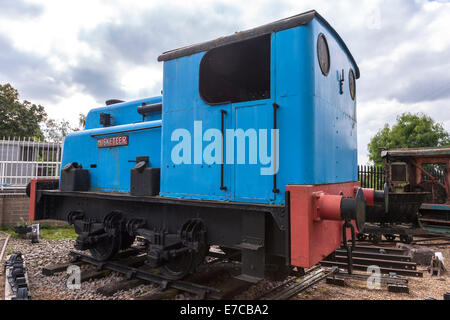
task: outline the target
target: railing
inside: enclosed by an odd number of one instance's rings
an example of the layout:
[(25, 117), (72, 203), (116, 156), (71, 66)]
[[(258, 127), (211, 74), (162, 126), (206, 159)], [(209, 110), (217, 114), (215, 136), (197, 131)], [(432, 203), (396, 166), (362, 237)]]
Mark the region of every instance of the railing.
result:
[(31, 179), (41, 178), (52, 179), (58, 179), (60, 175), (62, 151), (63, 144), (59, 142), (45, 142), (37, 141), (31, 138), (4, 138), (0, 142), (0, 190), (23, 189)]
[(383, 190), (384, 186), (385, 180), (384, 168), (376, 166), (364, 166), (358, 165), (358, 178), (361, 183), (361, 187), (366, 188), (373, 188), (377, 190)]
[[(423, 169), (435, 178), (442, 184), (445, 184), (445, 179), (446, 175), (445, 168), (445, 164), (425, 164), (421, 166)], [(422, 172), (422, 181), (430, 181), (433, 179), (430, 177)]]

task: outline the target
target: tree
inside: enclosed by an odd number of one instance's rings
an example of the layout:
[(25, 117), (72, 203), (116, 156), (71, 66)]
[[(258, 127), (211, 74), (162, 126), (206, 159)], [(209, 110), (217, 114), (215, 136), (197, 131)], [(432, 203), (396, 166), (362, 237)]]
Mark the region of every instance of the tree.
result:
[(47, 141), (54, 142), (59, 142), (63, 141), (66, 136), (71, 132), (75, 130), (70, 126), (70, 122), (64, 119), (63, 119), (59, 121), (52, 119), (48, 119), (45, 123), (44, 133), (46, 142)]
[(39, 124), (46, 120), (47, 116), (43, 106), (34, 104), (27, 101), (19, 102), (19, 92), (13, 87), (8, 83), (4, 85), (0, 85), (0, 137), (6, 136), (27, 137), (34, 137), (40, 139), (44, 137)]
[(86, 122), (86, 115), (81, 113), (79, 113), (79, 129), (82, 130), (85, 128)]
[(61, 142), (70, 132), (77, 131), (84, 129), (86, 120), (86, 116), (80, 113), (78, 127), (72, 127), (69, 121), (64, 119), (60, 120), (48, 119), (44, 107), (40, 105), (36, 105), (27, 101), (19, 102), (19, 92), (8, 83), (4, 85), (0, 85), (0, 138), (5, 137), (27, 137), (34, 138), (38, 140), (44, 140), (56, 142)]
[(86, 120), (86, 115), (79, 113), (79, 120), (78, 127), (72, 127), (69, 121), (63, 119), (59, 121), (52, 119), (48, 119), (45, 123), (45, 127), (44, 131), (45, 139), (52, 142), (62, 142), (69, 133), (79, 131), (84, 129)]
[(373, 137), (368, 145), (369, 159), (376, 165), (382, 165), (381, 150), (384, 148), (407, 148), (450, 146), (450, 136), (441, 123), (437, 123), (430, 117), (422, 113), (414, 114), (408, 113), (404, 113), (397, 117), (397, 123), (391, 127), (387, 124)]

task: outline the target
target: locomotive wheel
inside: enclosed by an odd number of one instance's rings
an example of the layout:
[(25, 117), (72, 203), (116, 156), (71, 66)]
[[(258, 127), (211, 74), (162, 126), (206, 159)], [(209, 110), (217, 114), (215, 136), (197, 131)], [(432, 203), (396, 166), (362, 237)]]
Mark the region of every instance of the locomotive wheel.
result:
[(380, 242), (381, 240), (381, 235), (377, 234), (370, 234), (369, 236), (369, 240), (374, 244), (376, 244)]
[(396, 237), (395, 235), (389, 234), (385, 234), (384, 236), (387, 241), (394, 241)]
[(96, 260), (100, 261), (104, 261), (112, 259), (118, 252), (121, 247), (121, 236), (110, 236), (101, 241), (97, 243), (91, 248), (89, 250), (91, 254)]
[(174, 280), (178, 280), (184, 278), (188, 274), (194, 271), (197, 266), (203, 263), (205, 257), (208, 250), (205, 247), (197, 252), (191, 251), (187, 251), (180, 255), (172, 259), (160, 267), (159, 269), (162, 274), (168, 278)]
[(413, 242), (413, 237), (409, 235), (401, 235), (400, 238), (400, 240), (402, 243), (409, 244)]
[(177, 257), (172, 259), (168, 262), (162, 266), (160, 268), (161, 273), (168, 278), (174, 280), (178, 280), (184, 278), (191, 271), (194, 264), (194, 253), (190, 252), (185, 252)]
[(367, 239), (367, 235), (363, 233), (358, 233), (357, 236), (356, 236), (359, 241), (365, 241)]

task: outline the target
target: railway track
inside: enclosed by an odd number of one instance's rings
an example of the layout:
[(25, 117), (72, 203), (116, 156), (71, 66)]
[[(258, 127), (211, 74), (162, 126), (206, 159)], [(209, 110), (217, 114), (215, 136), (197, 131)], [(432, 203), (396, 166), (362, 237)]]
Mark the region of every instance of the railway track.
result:
[[(411, 245), (426, 246), (446, 246), (450, 245), (450, 236), (437, 235), (429, 234), (420, 234), (418, 235), (414, 235), (414, 240), (410, 243)], [(357, 243), (363, 245), (381, 245), (392, 246), (390, 245), (404, 242), (398, 239), (390, 240), (385, 239), (380, 241), (364, 240), (358, 240), (357, 238)], [(435, 243), (439, 240), (440, 242)]]
[(289, 279), (285, 281), (281, 284), (263, 293), (256, 298), (256, 300), (287, 300), (297, 295), (305, 290), (338, 272), (338, 268), (332, 268), (331, 270), (327, 270), (318, 267), (314, 267), (313, 269), (307, 270), (305, 276), (300, 278), (294, 277)]
[[(82, 283), (88, 281), (98, 281), (111, 275), (111, 272), (119, 272), (126, 276), (121, 280), (97, 287), (96, 292), (106, 297), (112, 297), (116, 292), (129, 290), (142, 285), (155, 284), (146, 292), (129, 297), (135, 300), (168, 300), (175, 299), (178, 295), (183, 294), (184, 298), (196, 300), (212, 299), (217, 300), (232, 300), (249, 289), (254, 285), (234, 278), (229, 272), (229, 267), (217, 266), (206, 271), (194, 274), (181, 281), (168, 281), (165, 285), (154, 281), (155, 273), (150, 276), (153, 280), (148, 280), (145, 274), (142, 278), (140, 275), (150, 271), (142, 270), (133, 274), (133, 279), (130, 272), (124, 274), (125, 270), (133, 272), (136, 268), (132, 267), (128, 268), (126, 264), (133, 265), (140, 260), (136, 257), (121, 257), (117, 261), (105, 263), (101, 269), (96, 263), (92, 264), (90, 259), (82, 259), (74, 262), (45, 267), (42, 272), (49, 276), (65, 271), (67, 266), (74, 263), (84, 267), (81, 278)], [(315, 266), (305, 272), (304, 276), (292, 276), (268, 290), (251, 294), (253, 300), (288, 300), (315, 285), (326, 279), (328, 283), (338, 285), (346, 279), (365, 281), (369, 275), (358, 274), (348, 275), (336, 267), (330, 268)], [(381, 283), (407, 285), (408, 281), (404, 278), (399, 279), (391, 276), (381, 276)]]
[[(182, 294), (185, 298), (199, 300), (209, 299), (216, 300), (231, 300), (251, 288), (253, 284), (234, 278), (234, 273), (240, 266), (236, 263), (224, 260), (227, 255), (219, 254), (215, 251), (210, 252), (209, 260), (198, 273), (193, 274), (182, 280), (171, 280), (160, 275), (157, 270), (146, 267), (145, 263), (145, 253), (137, 249), (131, 249), (120, 253), (118, 257), (112, 261), (100, 262), (87, 255), (72, 251), (70, 253), (71, 261), (60, 264), (48, 265), (42, 269), (42, 274), (49, 277), (66, 271), (69, 266), (74, 264), (82, 267), (80, 283), (98, 281), (117, 273), (123, 275), (122, 280), (97, 286), (96, 293), (111, 298), (116, 292), (129, 290), (144, 285), (152, 285), (152, 288), (145, 293), (131, 297), (136, 300), (166, 300), (173, 299)], [(326, 270), (317, 266), (306, 271), (305, 276), (292, 275), (286, 281), (272, 289), (256, 293), (256, 298), (263, 300), (286, 300), (296, 295), (333, 274), (338, 269)]]
[[(1, 239), (0, 240), (0, 265), (2, 265), (4, 257), (6, 253), (6, 249), (8, 244), (9, 238), (10, 240), (10, 236), (9, 233), (5, 238)], [(3, 272), (3, 268), (0, 268), (0, 276)]]
[[(450, 236), (444, 236), (430, 235), (432, 236), (424, 237), (421, 239), (416, 239), (411, 243), (413, 244), (421, 246), (446, 246), (450, 245)], [(435, 242), (435, 241), (439, 241), (440, 242)]]
[[(193, 299), (197, 300), (210, 299), (218, 300), (223, 299), (231, 300), (245, 292), (244, 296), (249, 295), (254, 299), (265, 300), (284, 300), (289, 299), (323, 280), (338, 282), (348, 278), (364, 280), (365, 275), (347, 275), (341, 270), (347, 268), (347, 261), (346, 250), (339, 248), (333, 255), (322, 261), (320, 265), (308, 270), (301, 276), (293, 274), (283, 282), (268, 290), (265, 283), (258, 287), (234, 278), (235, 271), (239, 271), (240, 264), (229, 259), (234, 257), (212, 248), (207, 257), (207, 262), (192, 275), (181, 281), (168, 279), (158, 274), (158, 270), (150, 269), (145, 264), (145, 250), (141, 247), (136, 247), (123, 252), (113, 261), (99, 262), (89, 256), (76, 252), (69, 253), (73, 260), (66, 263), (48, 266), (42, 269), (43, 274), (49, 276), (66, 271), (68, 266), (75, 264), (83, 267), (81, 278), (81, 282), (91, 281), (99, 281), (112, 275), (122, 274), (120, 280), (100, 285), (96, 288), (96, 292), (106, 297), (112, 297), (116, 292), (131, 290), (140, 286), (144, 285), (145, 291), (130, 297), (137, 300), (163, 300), (174, 299), (180, 295), (184, 299)], [(380, 246), (372, 246), (358, 245), (353, 253), (354, 269), (367, 271), (368, 266), (379, 265), (384, 278), (392, 282), (392, 275), (422, 277), (423, 273), (417, 270), (416, 264), (411, 261), (411, 257), (405, 254), (404, 249)]]
[[(71, 254), (72, 258), (72, 262), (80, 262), (80, 261), (94, 265), (99, 272), (105, 270), (114, 271), (123, 274), (128, 280), (135, 279), (142, 280), (153, 283), (158, 287), (161, 292), (169, 288), (175, 289), (190, 293), (195, 295), (197, 299), (221, 299), (222, 296), (220, 290), (195, 283), (181, 280), (174, 280), (167, 278), (149, 270), (134, 267), (127, 261), (112, 261), (100, 262), (89, 256), (72, 251)], [(144, 262), (146, 257), (142, 254), (142, 258), (136, 260)], [(138, 259), (141, 256), (137, 256)]]
[[(382, 274), (393, 274), (416, 277), (423, 277), (423, 272), (418, 270), (417, 269), (417, 264), (411, 261), (411, 257), (407, 255), (405, 249), (393, 248), (387, 248), (375, 246), (356, 246), (354, 251), (352, 252), (353, 266), (354, 270), (360, 270), (367, 271), (370, 266), (377, 266)], [(348, 258), (347, 251), (341, 247), (320, 263), (323, 266), (332, 267), (347, 268), (348, 264)]]
[[(124, 279), (97, 287), (96, 293), (109, 297), (113, 296), (116, 292), (128, 290), (144, 285), (152, 285), (151, 291), (131, 298), (138, 300), (159, 300), (172, 299), (181, 294), (197, 300), (210, 299), (215, 300), (228, 299), (248, 288), (251, 284), (232, 278), (231, 272), (239, 266), (232, 262), (223, 262), (224, 258), (229, 258), (231, 255), (221, 254), (214, 250), (208, 258), (208, 262), (196, 273), (189, 276), (183, 280), (173, 280), (160, 275), (157, 269), (151, 269), (145, 265), (146, 253), (141, 249), (135, 248), (119, 253), (117, 258), (111, 261), (100, 262), (89, 256), (74, 251), (70, 252), (70, 262), (50, 265), (42, 268), (42, 274), (49, 277), (66, 271), (69, 266), (74, 265), (83, 267), (80, 278), (81, 283), (89, 281), (99, 281), (113, 274), (121, 274)], [(215, 282), (221, 278), (225, 278), (217, 288), (207, 284), (210, 282)]]

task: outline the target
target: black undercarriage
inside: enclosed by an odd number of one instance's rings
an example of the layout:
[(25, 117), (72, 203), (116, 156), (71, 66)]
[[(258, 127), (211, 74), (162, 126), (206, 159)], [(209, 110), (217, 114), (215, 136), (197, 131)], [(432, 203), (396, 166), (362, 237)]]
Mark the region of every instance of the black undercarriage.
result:
[[(73, 224), (78, 235), (76, 247), (81, 250), (89, 250), (97, 260), (108, 260), (121, 250), (129, 247), (137, 236), (144, 238), (148, 246), (148, 258), (147, 263), (153, 267), (158, 267), (165, 275), (174, 279), (179, 279), (192, 272), (202, 263), (210, 246), (220, 246), (223, 251), (235, 251), (240, 253), (242, 269), (241, 279), (254, 282), (265, 277), (270, 273), (279, 274), (289, 268), (290, 262), (289, 206), (165, 198), (157, 196), (149, 196), (139, 197), (121, 193), (89, 192), (63, 192), (59, 190), (36, 190), (35, 220), (50, 219), (63, 220)], [(286, 192), (286, 203), (289, 204), (289, 193)]]

